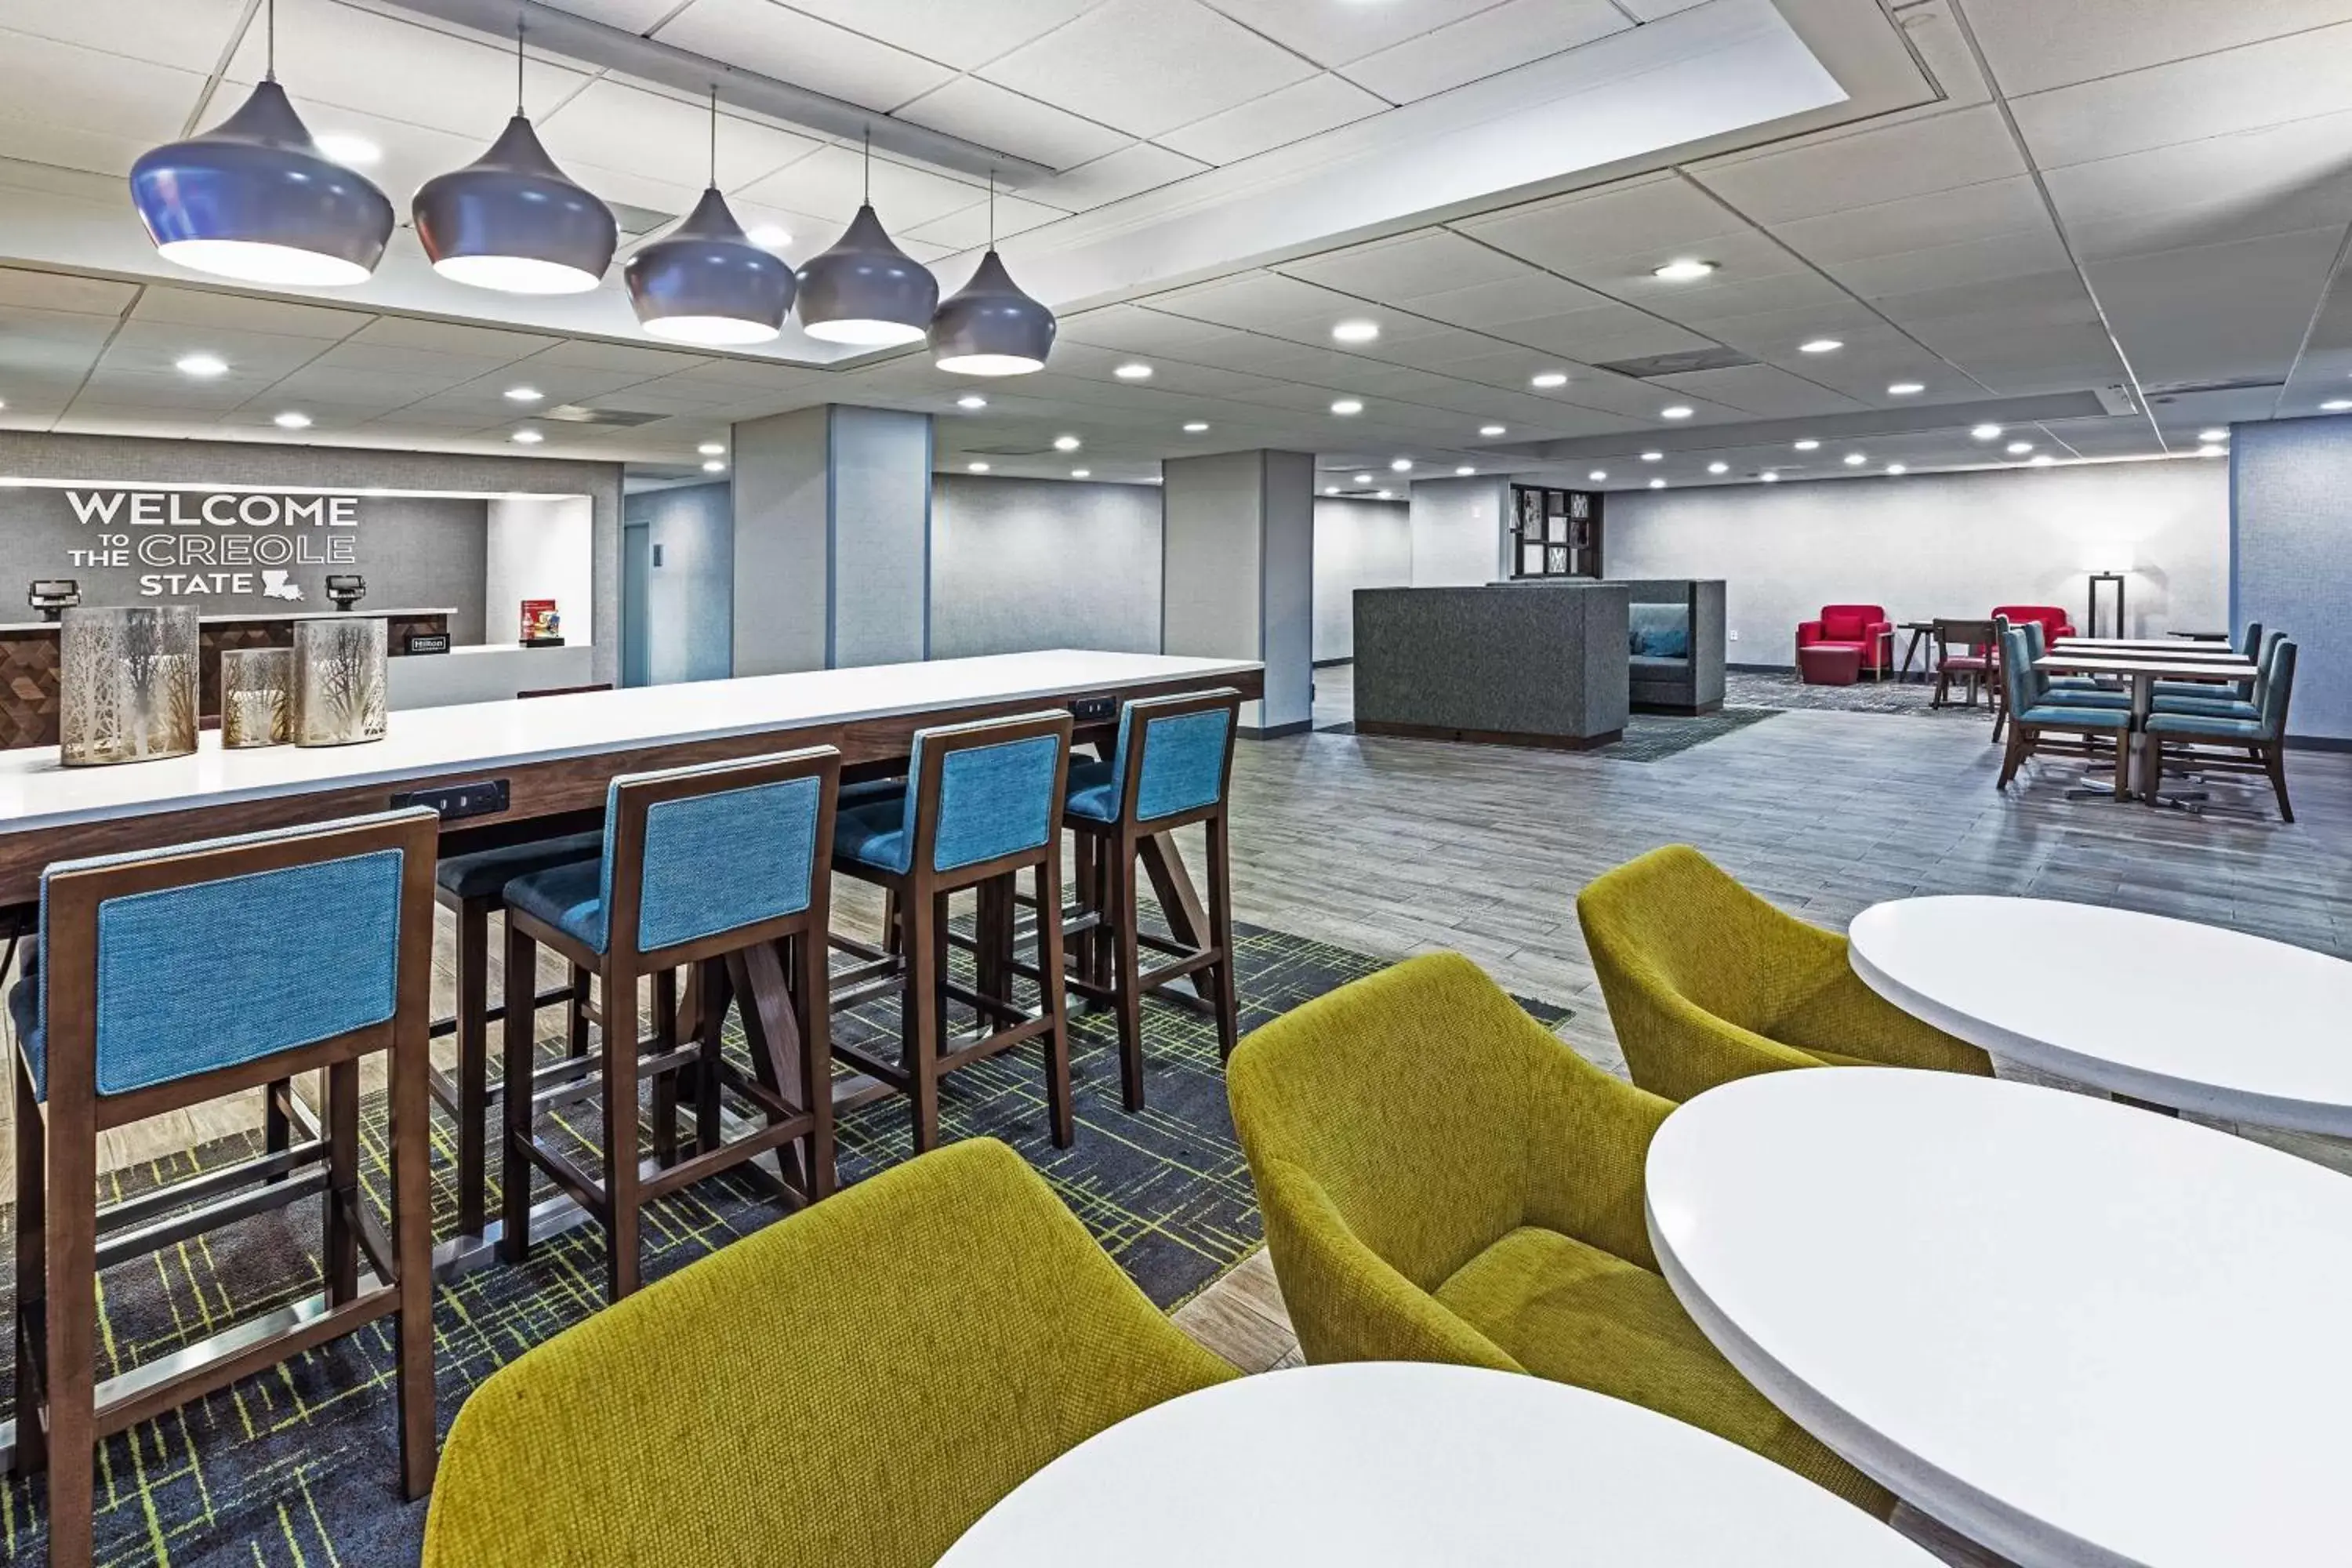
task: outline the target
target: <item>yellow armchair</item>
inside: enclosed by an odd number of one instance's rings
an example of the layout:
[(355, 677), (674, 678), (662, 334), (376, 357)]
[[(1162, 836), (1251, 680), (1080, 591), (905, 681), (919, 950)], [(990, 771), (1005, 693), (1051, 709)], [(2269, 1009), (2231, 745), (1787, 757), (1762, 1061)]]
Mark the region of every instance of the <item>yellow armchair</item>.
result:
[(972, 1139), (910, 1161), (719, 1250), (530, 1350), (485, 1381), (460, 1411), (446, 1443), (426, 1527), (424, 1568), (915, 1568), (931, 1563), (988, 1508), (1053, 1458), (1131, 1414), (1236, 1374), (1166, 1321), (1016, 1154), (994, 1140)]
[(1427, 1360), (1528, 1373), (1624, 1398), (1737, 1441), (1884, 1517), (1892, 1500), (1777, 1410), (1716, 1352), (1658, 1275), (1643, 1217), (1643, 1169), (1649, 1141), (1672, 1105), (1586, 1063), (1458, 954), (1413, 959), (1296, 1009), (1244, 1039), (1229, 1063), (1229, 1099), (1259, 1197), (1276, 1276), (1307, 1361)]
[(1687, 847), (1669, 845), (1594, 879), (1577, 898), (1578, 915), (1633, 1082), (1677, 1102), (1720, 1083), (1761, 1071), (1803, 1067), (1870, 1065), (1916, 1068), (1991, 1076), (1991, 1062), (1983, 1051), (1919, 1020), (1876, 994), (1851, 970), (1846, 938), (1782, 912)]

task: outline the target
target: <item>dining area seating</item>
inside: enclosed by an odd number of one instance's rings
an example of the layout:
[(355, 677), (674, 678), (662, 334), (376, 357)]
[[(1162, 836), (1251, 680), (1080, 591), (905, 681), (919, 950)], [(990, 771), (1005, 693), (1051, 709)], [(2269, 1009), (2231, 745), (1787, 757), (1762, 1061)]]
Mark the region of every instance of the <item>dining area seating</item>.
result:
[(1851, 685), (1864, 672), (1883, 679), (1891, 662), (1894, 627), (1882, 605), (1867, 604), (1836, 604), (1824, 605), (1818, 617), (1799, 623), (1794, 637), (1800, 677), (1806, 684)]

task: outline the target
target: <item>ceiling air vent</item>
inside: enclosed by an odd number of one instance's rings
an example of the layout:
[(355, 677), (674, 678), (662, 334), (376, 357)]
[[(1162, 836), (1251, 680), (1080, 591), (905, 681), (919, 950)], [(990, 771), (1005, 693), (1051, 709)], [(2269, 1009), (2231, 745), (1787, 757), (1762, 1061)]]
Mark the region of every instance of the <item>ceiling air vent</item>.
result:
[(647, 235), (676, 221), (677, 215), (662, 213), (626, 203), (605, 199), (605, 205), (614, 214), (619, 231), (622, 235), (634, 237)]
[(643, 426), (673, 416), (667, 414), (610, 408), (595, 408), (573, 405), (562, 405), (545, 410), (536, 417), (570, 424), (626, 428)]
[(1760, 363), (1755, 357), (1738, 350), (1720, 345), (1711, 345), (1706, 348), (1600, 364), (1594, 368), (1644, 381), (1672, 375), (1743, 367)]

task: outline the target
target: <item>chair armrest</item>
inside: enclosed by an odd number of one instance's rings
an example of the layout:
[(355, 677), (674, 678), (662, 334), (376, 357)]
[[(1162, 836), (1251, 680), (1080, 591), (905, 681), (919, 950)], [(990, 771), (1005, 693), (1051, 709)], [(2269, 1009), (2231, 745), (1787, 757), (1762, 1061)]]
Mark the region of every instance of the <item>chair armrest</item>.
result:
[(1318, 1183), (1303, 1168), (1277, 1158), (1253, 1171), (1280, 1289), (1306, 1359), (1311, 1363), (1384, 1360), (1444, 1363), (1514, 1372), (1527, 1369), (1388, 1263), (1356, 1236)]
[(1824, 623), (1820, 620), (1800, 622), (1796, 636), (1796, 647), (1802, 647), (1822, 641), (1824, 635)]
[(1893, 622), (1884, 620), (1872, 623), (1866, 627), (1866, 635), (1874, 638), (1884, 636), (1890, 636), (1895, 629)]
[(1622, 1080), (1584, 1060), (1573, 1049), (1545, 1032), (1545, 1048), (1538, 1051), (1529, 1076), (1526, 1223), (1551, 1229), (1654, 1271), (1657, 1266), (1648, 1237), (1644, 1201), (1644, 1163), (1650, 1142), (1674, 1103)]

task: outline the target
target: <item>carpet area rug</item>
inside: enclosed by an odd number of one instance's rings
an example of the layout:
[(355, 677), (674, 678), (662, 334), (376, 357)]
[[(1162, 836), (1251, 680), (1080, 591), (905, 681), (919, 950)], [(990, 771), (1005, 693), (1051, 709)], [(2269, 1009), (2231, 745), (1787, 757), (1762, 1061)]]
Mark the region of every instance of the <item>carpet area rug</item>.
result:
[(1972, 707), (1958, 697), (1942, 708), (1933, 706), (1934, 683), (1906, 680), (1862, 680), (1847, 686), (1807, 685), (1792, 671), (1728, 670), (1726, 676), (1727, 707), (1901, 714), (1947, 721), (1991, 723), (1992, 710), (1989, 696), (1981, 696)]
[[(418, 1561), (426, 1505), (403, 1503), (396, 1491), (391, 1326), (383, 1322), (131, 1430), (105, 1446), (99, 1470), (98, 1562), (110, 1568), (392, 1568)], [(993, 1134), (1020, 1150), (1155, 1303), (1170, 1309), (1214, 1280), (1260, 1243), (1260, 1218), (1229, 1116), (1213, 1024), (1191, 1011), (1155, 1002), (1146, 1004), (1148, 1110), (1131, 1116), (1121, 1108), (1114, 1023), (1108, 1016), (1080, 1015), (1074, 1023), (1075, 1147), (1051, 1145), (1036, 1052), (1025, 1049), (949, 1074), (941, 1085), (943, 1139)], [(101, 1280), (100, 1376), (169, 1353), (224, 1323), (302, 1299), (317, 1290), (318, 1207), (307, 1202), (121, 1266)], [(602, 1232), (585, 1226), (537, 1244), (526, 1266), (483, 1268), (439, 1289), (435, 1320), (438, 1429), (443, 1436), (469, 1391), (500, 1365), (603, 1305)], [(1283, 933), (1240, 925), (1236, 931), (1243, 1031), (1387, 964), (1385, 961)], [(749, 1180), (723, 1175), (650, 1206), (644, 1219), (645, 1278), (656, 1279), (780, 1217), (780, 1208)], [(846, 1184), (908, 1157), (909, 1115), (895, 1098), (854, 1111), (838, 1127), (840, 1173)], [(228, 1139), (108, 1178), (108, 1202), (251, 1156), (258, 1137)], [(30, 1561), (46, 1542), (38, 1484), (11, 1476), (0, 1489), (0, 1543), (10, 1562)], [(453, 1228), (452, 1128), (436, 1113), (436, 1235)], [(896, 1038), (896, 1009), (884, 1001), (836, 1018), (843, 1036)], [(385, 1191), (383, 1106), (371, 1103), (362, 1127), (374, 1195)], [(1565, 1009), (1523, 1001), (1548, 1026), (1566, 1020)], [(14, 1409), (13, 1358), (0, 1390)], [(563, 1127), (584, 1144), (598, 1130)], [(0, 1226), (0, 1255), (14, 1229)]]
[[(1621, 740), (1580, 754), (1612, 761), (1645, 763), (1660, 761), (1775, 717), (1781, 709), (1767, 706), (1727, 707), (1710, 715), (1630, 714)], [(1348, 736), (1358, 733), (1352, 721), (1318, 727), (1316, 733)]]

